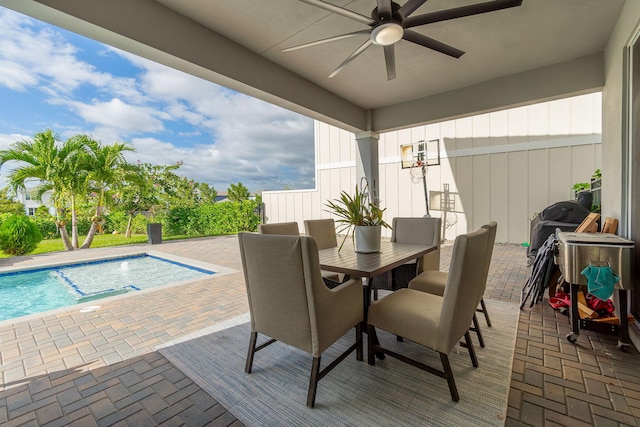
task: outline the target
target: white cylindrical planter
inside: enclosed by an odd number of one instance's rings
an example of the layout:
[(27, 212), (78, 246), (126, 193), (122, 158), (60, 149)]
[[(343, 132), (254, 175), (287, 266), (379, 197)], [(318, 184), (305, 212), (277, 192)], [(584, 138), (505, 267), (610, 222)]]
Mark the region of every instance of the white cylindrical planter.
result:
[(361, 253), (372, 253), (380, 251), (381, 235), (381, 225), (375, 226), (355, 226), (355, 251)]

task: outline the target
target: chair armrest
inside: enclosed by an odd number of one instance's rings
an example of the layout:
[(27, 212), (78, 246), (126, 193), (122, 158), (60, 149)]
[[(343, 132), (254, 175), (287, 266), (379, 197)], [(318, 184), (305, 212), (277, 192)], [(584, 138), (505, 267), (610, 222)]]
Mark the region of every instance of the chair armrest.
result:
[(319, 355), (349, 330), (364, 320), (362, 279), (356, 278), (348, 281), (332, 289), (328, 289), (322, 283), (322, 289), (316, 295), (314, 306), (312, 312), (312, 328), (316, 328), (318, 340), (314, 345), (313, 354)]
[(352, 278), (346, 282), (332, 289), (327, 289), (329, 294), (322, 307), (317, 307), (324, 312), (317, 314), (323, 318), (330, 317), (335, 320), (340, 319), (357, 319), (361, 322), (364, 318), (363, 299), (363, 292), (362, 279), (358, 278)]
[[(341, 292), (341, 289), (343, 289), (349, 287), (358, 287), (360, 290), (360, 295), (362, 292), (362, 279), (360, 278), (350, 278), (349, 280), (345, 281), (338, 286), (337, 286), (330, 290), (333, 292)], [(357, 283), (357, 286), (353, 285), (353, 283)]]

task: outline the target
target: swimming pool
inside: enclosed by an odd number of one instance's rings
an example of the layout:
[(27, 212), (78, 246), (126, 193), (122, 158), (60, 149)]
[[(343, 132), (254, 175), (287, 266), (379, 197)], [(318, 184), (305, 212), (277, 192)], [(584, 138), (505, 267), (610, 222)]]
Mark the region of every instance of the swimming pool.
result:
[(82, 303), (96, 299), (152, 288), (172, 283), (188, 281), (207, 277), (217, 272), (146, 254), (83, 262), (14, 272), (0, 273), (0, 321)]

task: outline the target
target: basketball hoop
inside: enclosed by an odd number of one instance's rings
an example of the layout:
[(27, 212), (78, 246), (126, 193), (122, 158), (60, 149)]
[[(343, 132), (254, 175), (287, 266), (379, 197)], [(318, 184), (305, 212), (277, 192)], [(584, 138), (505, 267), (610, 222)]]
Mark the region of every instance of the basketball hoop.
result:
[(426, 177), (428, 166), (435, 166), (440, 165), (440, 143), (439, 139), (428, 140), (428, 141), (423, 140), (413, 143), (400, 145), (401, 155), (401, 169), (409, 169), (411, 182), (415, 184), (422, 182), (424, 192), (426, 211), (426, 216), (430, 217), (427, 183)]
[(412, 164), (410, 168), (410, 174), (411, 182), (414, 184), (420, 183), (426, 175), (427, 171), (427, 163), (419, 160), (415, 160)]

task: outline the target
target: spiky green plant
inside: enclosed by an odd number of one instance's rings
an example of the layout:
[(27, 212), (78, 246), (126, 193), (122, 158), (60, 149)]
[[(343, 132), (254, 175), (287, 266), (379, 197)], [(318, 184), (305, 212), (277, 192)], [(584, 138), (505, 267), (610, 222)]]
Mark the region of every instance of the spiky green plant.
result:
[(389, 224), (384, 221), (383, 216), (385, 209), (380, 208), (379, 201), (369, 201), (368, 186), (365, 184), (361, 190), (357, 184), (353, 196), (345, 191), (341, 191), (340, 198), (328, 202), (324, 205), (329, 209), (328, 212), (335, 214), (339, 218), (335, 221), (340, 225), (336, 228), (338, 233), (345, 233), (345, 236), (340, 246), (339, 250), (341, 250), (347, 237), (355, 226), (381, 226), (386, 228), (390, 228)]

